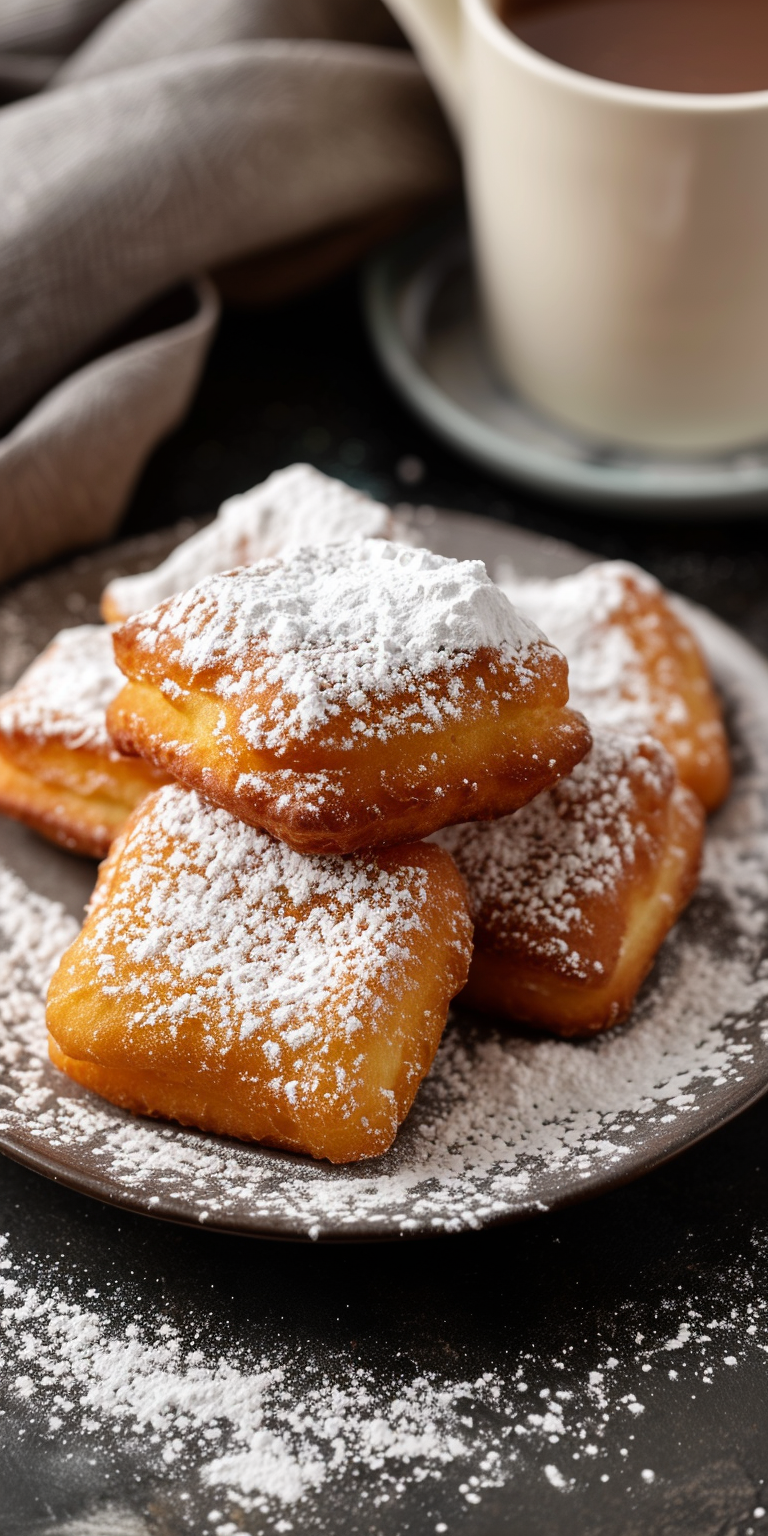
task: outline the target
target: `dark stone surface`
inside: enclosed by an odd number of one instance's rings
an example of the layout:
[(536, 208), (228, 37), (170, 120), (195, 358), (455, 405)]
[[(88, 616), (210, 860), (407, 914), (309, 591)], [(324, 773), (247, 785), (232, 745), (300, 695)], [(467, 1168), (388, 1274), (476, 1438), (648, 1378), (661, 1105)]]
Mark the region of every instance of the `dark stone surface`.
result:
[[(261, 1243), (161, 1225), (86, 1200), (7, 1162), (0, 1163), (0, 1231), (8, 1233), (17, 1263), (35, 1265), (79, 1299), (96, 1287), (111, 1316), (146, 1315), (160, 1303), (187, 1338), (198, 1332), (236, 1356), (258, 1337), (266, 1351), (281, 1339), (319, 1360), (348, 1356), (386, 1377), (452, 1369), (471, 1381), (487, 1370), (511, 1377), (523, 1362), (532, 1402), (560, 1360), (564, 1385), (583, 1383), (596, 1362), (612, 1355), (646, 1409), (629, 1426), (608, 1423), (594, 1469), (581, 1459), (573, 1490), (561, 1494), (543, 1475), (549, 1456), (564, 1465), (560, 1451), (541, 1446), (522, 1458), (515, 1477), (470, 1506), (449, 1477), (439, 1499), (413, 1484), (393, 1507), (358, 1509), (352, 1485), (330, 1487), (311, 1511), (296, 1515), (294, 1529), (376, 1533), (434, 1532), (438, 1518), (453, 1532), (481, 1536), (744, 1536), (768, 1527), (760, 1511), (768, 1500), (768, 1355), (746, 1336), (745, 1299), (765, 1296), (768, 1279), (768, 1105), (763, 1103), (663, 1170), (587, 1205), (519, 1227), (404, 1246), (317, 1248)], [(390, 499), (417, 499), (505, 518), (605, 553), (637, 559), (673, 587), (710, 607), (768, 650), (768, 602), (762, 519), (650, 524), (562, 511), (486, 479), (438, 445), (399, 405), (376, 371), (360, 324), (354, 280), (266, 316), (228, 316), (189, 422), (154, 456), (122, 530), (125, 535), (213, 510), (222, 498), (300, 456)], [(212, 1529), (202, 1513), (186, 1515), (171, 1474), (152, 1474), (134, 1445), (97, 1449), (44, 1437), (9, 1384), (0, 1423), (0, 1530), (7, 1536), (87, 1529), (75, 1521), (96, 1510), (87, 1531), (103, 1536), (112, 1502), (134, 1509), (151, 1536)], [(664, 1353), (689, 1301), (704, 1320), (734, 1314), (734, 1340)], [(399, 480), (397, 466), (407, 455), (422, 460), (424, 476), (416, 486)], [(702, 1383), (700, 1355), (715, 1365), (712, 1384)], [(651, 1368), (638, 1364), (638, 1334)], [(736, 1364), (721, 1363), (728, 1347)]]
[[(401, 1373), (404, 1380), (429, 1369), (474, 1381), (486, 1369), (510, 1374), (523, 1361), (531, 1402), (553, 1380), (552, 1361), (566, 1362), (559, 1380), (574, 1388), (600, 1358), (613, 1354), (646, 1409), (630, 1426), (608, 1426), (604, 1451), (592, 1471), (581, 1462), (575, 1489), (563, 1496), (542, 1475), (549, 1457), (568, 1469), (561, 1451), (544, 1446), (528, 1459), (513, 1480), (471, 1509), (450, 1485), (440, 1492), (440, 1515), (451, 1533), (498, 1536), (744, 1536), (764, 1524), (751, 1513), (764, 1502), (768, 1462), (768, 1373), (758, 1352), (747, 1351), (734, 1368), (716, 1370), (712, 1386), (670, 1352), (656, 1357), (647, 1376), (631, 1368), (638, 1331), (651, 1349), (676, 1332), (679, 1296), (693, 1299), (703, 1317), (727, 1314), (746, 1288), (759, 1298), (768, 1285), (768, 1174), (764, 1161), (768, 1107), (761, 1105), (664, 1170), (584, 1206), (523, 1226), (417, 1244), (341, 1248), (269, 1244), (200, 1232), (130, 1216), (56, 1187), (6, 1161), (0, 1162), (2, 1221), (17, 1259), (26, 1253), (43, 1262), (42, 1273), (81, 1301), (96, 1286), (112, 1316), (145, 1316), (158, 1306), (188, 1337), (197, 1332), (236, 1355), (287, 1339), (321, 1364), (340, 1355), (382, 1374)], [(7, 1416), (0, 1418), (1, 1528), (5, 1536), (27, 1536), (115, 1498), (142, 1513), (153, 1536), (206, 1529), (186, 1522), (174, 1496), (174, 1476), (149, 1475), (135, 1446), (94, 1447), (68, 1463), (64, 1454), (77, 1440), (57, 1446), (32, 1428), (18, 1440), (23, 1412), (9, 1391)], [(322, 1499), (318, 1524), (305, 1510), (295, 1529), (369, 1533), (434, 1532), (434, 1493), (412, 1488), (393, 1510), (357, 1519), (341, 1486)], [(620, 1452), (630, 1433), (631, 1458), (623, 1467)], [(640, 1479), (644, 1467), (656, 1471), (652, 1487)], [(669, 1380), (669, 1364), (680, 1367), (678, 1381)]]

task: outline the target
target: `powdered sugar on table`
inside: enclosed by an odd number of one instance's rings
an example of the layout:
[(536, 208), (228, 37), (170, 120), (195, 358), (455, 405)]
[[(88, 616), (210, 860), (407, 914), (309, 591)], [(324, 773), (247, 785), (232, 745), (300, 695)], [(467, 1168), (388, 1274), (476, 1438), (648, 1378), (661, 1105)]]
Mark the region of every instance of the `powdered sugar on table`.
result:
[[(0, 1235), (0, 1377), (11, 1413), (19, 1412), (58, 1459), (99, 1455), (101, 1469), (118, 1448), (123, 1478), (151, 1484), (174, 1510), (173, 1530), (227, 1536), (340, 1531), (345, 1508), (343, 1486), (352, 1487), (362, 1529), (407, 1529), (390, 1522), (420, 1504), (436, 1534), (467, 1529), (466, 1518), (493, 1519), (493, 1490), (516, 1491), (519, 1480), (564, 1494), (615, 1480), (628, 1492), (653, 1482), (655, 1474), (635, 1442), (639, 1422), (659, 1416), (659, 1379), (680, 1381), (682, 1402), (713, 1385), (726, 1393), (739, 1381), (734, 1366), (762, 1375), (768, 1343), (768, 1306), (746, 1264), (731, 1270), (722, 1301), (675, 1289), (658, 1316), (634, 1298), (635, 1342), (629, 1349), (618, 1342), (627, 1319), (598, 1314), (576, 1362), (568, 1350), (537, 1354), (512, 1349), (503, 1365), (467, 1376), (463, 1359), (413, 1373), (397, 1358), (383, 1357), (374, 1371), (356, 1363), (347, 1346), (326, 1345), (320, 1369), (311, 1342), (288, 1348), (256, 1323), (245, 1346), (234, 1352), (207, 1330), (204, 1340), (185, 1338), (169, 1307), (147, 1300), (126, 1319), (114, 1300), (88, 1286), (89, 1276), (57, 1276), (44, 1260), (33, 1262)], [(142, 1519), (99, 1505), (94, 1519), (77, 1520), (78, 1533), (149, 1532)]]

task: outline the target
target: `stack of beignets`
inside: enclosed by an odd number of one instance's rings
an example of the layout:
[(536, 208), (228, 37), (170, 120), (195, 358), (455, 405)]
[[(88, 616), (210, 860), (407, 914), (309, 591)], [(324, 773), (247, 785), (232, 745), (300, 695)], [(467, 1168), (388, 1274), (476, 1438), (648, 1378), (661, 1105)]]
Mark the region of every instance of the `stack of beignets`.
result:
[[(593, 1034), (625, 1017), (658, 948), (695, 888), (707, 809), (728, 791), (728, 757), (719, 709), (699, 647), (656, 583), (634, 568), (610, 563), (558, 581), (492, 584), (483, 566), (392, 543), (373, 503), (353, 514), (373, 519), (363, 538), (327, 537), (307, 546), (276, 525), (280, 476), (257, 493), (255, 518), (236, 508), (150, 577), (107, 589), (105, 612), (127, 612), (150, 591), (164, 600), (128, 618), (113, 638), (124, 681), (106, 716), (116, 751), (178, 781), (139, 804), (103, 867), (84, 929), (51, 984), (48, 1016), (52, 1060), (72, 1077), (125, 1108), (339, 1162), (379, 1155), (391, 1144), (435, 1053), (455, 993), (472, 1006), (561, 1035)], [(281, 556), (222, 571), (223, 550), (234, 560), (280, 547)], [(336, 532), (352, 510), (344, 489)]]
[(555, 783), (588, 751), (592, 739), (581, 717), (568, 709), (566, 663), (532, 624), (519, 616), (480, 566), (371, 539), (311, 548), (206, 581), (129, 622), (116, 635), (116, 656), (130, 680), (108, 714), (113, 738), (181, 781), (139, 806), (105, 865), (85, 927), (52, 981), (48, 1012), (52, 1058), (67, 1073), (125, 1107), (339, 1161), (377, 1155), (390, 1144), (438, 1045), (451, 999), (465, 982), (472, 945), (466, 889), (450, 856), (438, 848), (409, 843), (462, 814), (499, 815)]
[(119, 691), (123, 680), (115, 664), (110, 630), (100, 626), (81, 626), (61, 632), (20, 678), (13, 689), (0, 700), (0, 812), (21, 821), (63, 847), (92, 857), (103, 857), (136, 803), (165, 780), (167, 775), (139, 757), (122, 755), (110, 738), (106, 726), (106, 708)]

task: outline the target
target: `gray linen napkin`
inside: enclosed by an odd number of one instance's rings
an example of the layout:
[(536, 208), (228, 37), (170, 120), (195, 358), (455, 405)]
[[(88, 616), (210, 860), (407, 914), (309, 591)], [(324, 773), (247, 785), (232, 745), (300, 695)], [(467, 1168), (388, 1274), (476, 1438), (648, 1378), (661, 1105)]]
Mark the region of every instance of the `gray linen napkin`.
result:
[(0, 580), (71, 548), (105, 537), (114, 529), (149, 450), (186, 410), (217, 323), (217, 299), (209, 283), (196, 281), (193, 315), (132, 340), (113, 334), (154, 299), (197, 274), (254, 254), (258, 257), (340, 231), (448, 191), (458, 178), (455, 152), (426, 81), (378, 0), (136, 0), (111, 8), (97, 0), (0, 0), (0, 55), (53, 58), (86, 32), (85, 41), (53, 72), (45, 92), (0, 108), (0, 432)]
[(29, 94), (47, 84), (72, 51), (77, 48), (102, 19), (118, 4), (120, 0), (0, 0), (0, 102)]

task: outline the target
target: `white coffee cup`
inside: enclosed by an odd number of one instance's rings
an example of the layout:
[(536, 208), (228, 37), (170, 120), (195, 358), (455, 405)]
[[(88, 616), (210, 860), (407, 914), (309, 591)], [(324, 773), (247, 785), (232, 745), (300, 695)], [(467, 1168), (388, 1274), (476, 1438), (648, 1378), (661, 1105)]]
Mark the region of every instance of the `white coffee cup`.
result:
[(599, 439), (661, 450), (713, 452), (736, 448), (768, 436), (768, 91), (729, 95), (671, 93), (615, 84), (554, 63), (519, 40), (499, 19), (492, 0), (388, 0), (432, 79), (462, 143), (475, 256), (490, 343), (502, 378), (561, 421)]

